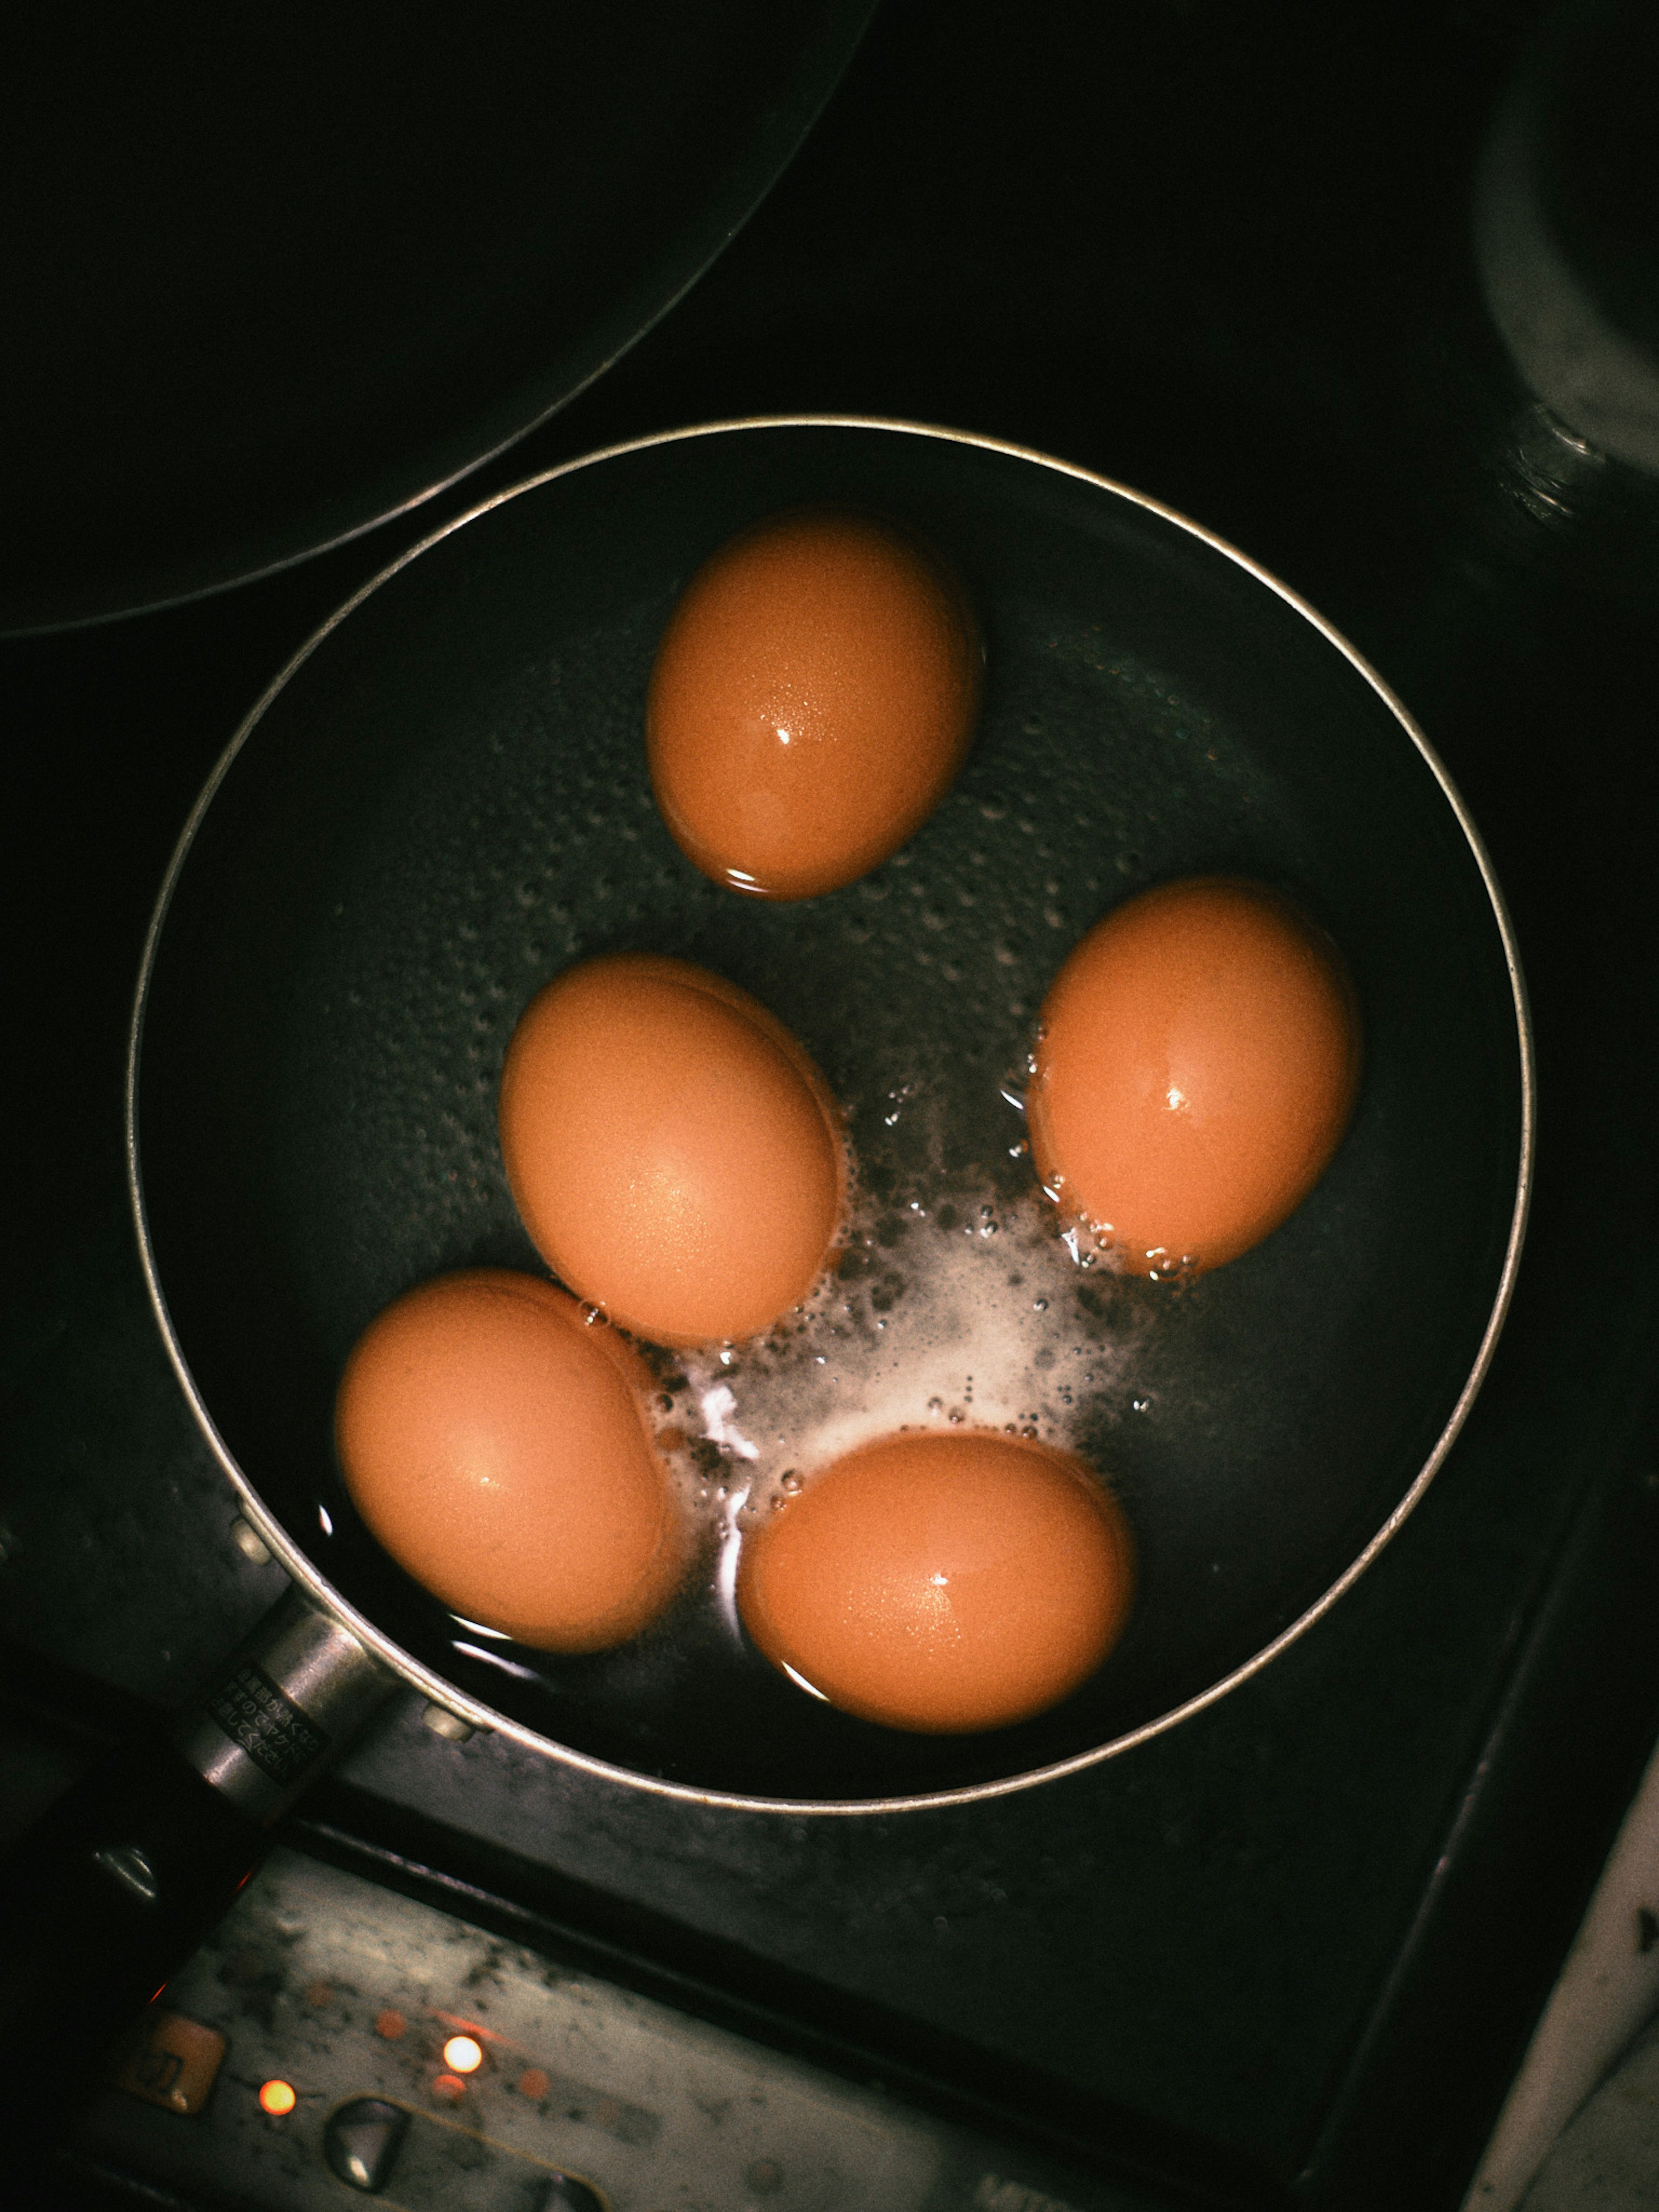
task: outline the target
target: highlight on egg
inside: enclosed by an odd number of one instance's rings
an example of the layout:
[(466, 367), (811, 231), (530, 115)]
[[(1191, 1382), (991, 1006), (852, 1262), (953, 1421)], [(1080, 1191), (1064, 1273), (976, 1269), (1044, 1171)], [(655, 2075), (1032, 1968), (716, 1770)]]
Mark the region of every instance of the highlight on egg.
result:
[(554, 979), (530, 1002), (508, 1044), (499, 1095), (499, 1134), (509, 1188), (526, 1229), (544, 1261), (569, 1289), (642, 1338), (678, 1348), (758, 1334), (809, 1296), (841, 1231), (847, 1191), (846, 1150), (837, 1110), (825, 1080), (799, 1042), (762, 1004), (721, 976), (668, 956), (618, 953), (580, 963)]
[(744, 1540), (736, 1588), (744, 1630), (769, 1661), (839, 1710), (896, 1729), (958, 1734), (999, 1728), (1035, 1717), (1070, 1694), (1097, 1668), (1119, 1638), (1130, 1611), (1134, 1580), (1133, 1543), (1121, 1507), (1082, 1462), (1045, 1443), (994, 1431), (901, 1431), (854, 1450), (818, 1474)]
[(592, 1325), (574, 1301), (544, 1280), (512, 1271), (481, 1268), (441, 1276), (403, 1295), (368, 1326), (348, 1358), (336, 1396), (335, 1449), (348, 1491), (368, 1529), (404, 1571), (463, 1618), (541, 1650), (574, 1654), (609, 1649), (636, 1635), (665, 1609), (683, 1577), (691, 1547), (675, 1490), (653, 1440), (645, 1409), (649, 1378), (637, 1354), (608, 1327)]
[(980, 700), (984, 657), (969, 600), (957, 579), (933, 553), (892, 522), (848, 509), (815, 507), (775, 514), (738, 534), (697, 571), (673, 611), (657, 651), (647, 702), (647, 745), (651, 781), (663, 819), (686, 856), (715, 882), (751, 896), (793, 901), (850, 884), (891, 855), (919, 830), (954, 781), (969, 749)]
[(1126, 902), (1085, 935), (1062, 965), (1042, 1006), (1027, 1105), (1032, 1155), (1040, 1180), (1065, 1217), (1085, 1224), (1129, 1274), (1188, 1277), (1232, 1261), (1268, 1236), (1299, 1206), (1325, 1172), (1346, 1132), (1358, 1091), (1363, 1042), (1356, 996), (1341, 957), (1329, 938), (1286, 896), (1262, 884), (1227, 878), (1196, 878), (1164, 884)]

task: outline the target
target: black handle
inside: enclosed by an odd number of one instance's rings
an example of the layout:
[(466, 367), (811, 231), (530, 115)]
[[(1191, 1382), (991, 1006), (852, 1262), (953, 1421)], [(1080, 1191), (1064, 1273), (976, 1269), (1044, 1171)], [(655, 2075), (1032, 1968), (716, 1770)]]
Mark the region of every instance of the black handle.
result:
[(216, 1923), (264, 1855), (271, 1823), (319, 1774), (394, 1685), (396, 1677), (338, 1623), (290, 1592), (214, 1679), (204, 1698), (181, 1719), (173, 1738), (126, 1745), (76, 1786), (0, 1859), (0, 2143), (42, 2142), (56, 2133), (70, 2105), (96, 2087), (110, 2044), (156, 1995)]
[(94, 2087), (103, 2054), (115, 2035), (151, 2001), (228, 1905), (264, 1853), (267, 1832), (215, 1790), (169, 1743), (137, 1741), (114, 1754), (69, 1792), (0, 1860), (0, 2112), (6, 2124), (0, 2138), (21, 2130), (39, 2138), (55, 2129), (68, 2105)]

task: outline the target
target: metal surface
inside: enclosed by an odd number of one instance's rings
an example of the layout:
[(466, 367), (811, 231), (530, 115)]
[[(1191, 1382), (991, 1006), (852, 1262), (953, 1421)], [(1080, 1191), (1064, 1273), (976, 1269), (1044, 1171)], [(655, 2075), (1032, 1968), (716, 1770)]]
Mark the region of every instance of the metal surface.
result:
[[(129, 1174), (150, 1291), (180, 1381), (252, 1522), (291, 1574), (436, 1704), (574, 1765), (703, 1802), (835, 1812), (958, 1803), (1077, 1771), (1195, 1714), (1288, 1646), (1363, 1572), (1421, 1496), (1466, 1416), (1503, 1323), (1526, 1218), (1533, 1140), (1531, 1042), (1515, 942), (1477, 834), (1425, 738), (1364, 662), (1291, 592), (1214, 536), (1122, 486), (1023, 449), (921, 426), (806, 417), (724, 425), (631, 444), (550, 472), (441, 532), (352, 599), (283, 671), (220, 762), (181, 839), (150, 929), (129, 1061)], [(1149, 1566), (1141, 1610), (1120, 1656), (1059, 1715), (979, 1741), (873, 1743), (884, 1732), (779, 1706), (770, 1671), (720, 1653), (693, 1620), (690, 1701), (660, 1647), (562, 1672), (544, 1655), (481, 1653), (393, 1578), (317, 1457), (331, 1363), (393, 1289), (478, 1253), (529, 1258), (490, 1175), (493, 1085), (478, 1067), (462, 1153), (473, 1199), (417, 1194), (428, 1121), (457, 1111), (432, 1071), (454, 1054), (434, 1026), (457, 958), (447, 931), (477, 939), (478, 873), (537, 866), (531, 852), (465, 829), (438, 859), (385, 842), (386, 822), (418, 817), (433, 761), (452, 784), (437, 817), (539, 823), (547, 796), (510, 781), (533, 736), (495, 734), (544, 712), (566, 667), (588, 681), (580, 738), (628, 791), (629, 703), (687, 556), (749, 514), (830, 488), (919, 514), (960, 558), (1005, 642), (977, 768), (1016, 787), (1100, 761), (1094, 726), (1121, 699), (1121, 751), (1150, 747), (1157, 763), (1094, 768), (1131, 818), (1111, 890), (1078, 889), (1082, 920), (1140, 879), (1225, 863), (1291, 878), (1356, 959), (1374, 1029), (1366, 1097), (1339, 1174), (1267, 1248), (1185, 1297), (1118, 1317), (1199, 1417), (1164, 1445), (1212, 1486), (1171, 1508), (1113, 1445)], [(643, 829), (620, 827), (599, 858), (634, 902), (620, 918), (561, 878), (587, 947), (693, 928), (803, 1031), (845, 1095), (901, 1079), (893, 1037), (823, 1034), (835, 970), (855, 969), (830, 899), (804, 927), (746, 908), (739, 935), (674, 884)], [(1442, 1304), (1382, 1323), (1404, 1224), (1442, 1244)], [(546, 933), (501, 899), (485, 930), (486, 999), (503, 1001)], [(1183, 758), (1183, 717), (1209, 733), (1218, 784), (1165, 826), (1156, 793)], [(431, 942), (410, 908), (391, 932), (395, 973), (381, 972), (356, 910), (392, 874), (412, 887)], [(1084, 699), (1031, 654), (1039, 631), (1068, 629), (1094, 690)], [(915, 890), (950, 881), (949, 805), (916, 846)], [(323, 936), (265, 941), (266, 919), (282, 879), (286, 912), (311, 907)], [(330, 1126), (337, 1155), (328, 1200), (301, 1123)], [(906, 1030), (940, 1018), (927, 977), (897, 995)], [(162, 999), (166, 1042), (155, 1042), (157, 976), (181, 939), (185, 967)], [(868, 1112), (854, 1131), (872, 1182), (886, 1172)], [(262, 1326), (222, 1334), (228, 1310), (252, 1294)], [(1119, 607), (1104, 647), (1089, 644), (1094, 599)], [(550, 787), (556, 813), (587, 772), (566, 761)], [(573, 1734), (557, 1737), (532, 1717), (550, 1692)], [(1216, 1596), (1222, 1555), (1246, 1580), (1245, 1597)], [(399, 1128), (388, 1146), (365, 1155), (351, 1129)], [(1046, 939), (1015, 980), (1041, 996)], [(1379, 814), (1389, 825), (1387, 868), (1366, 858)], [(1020, 1029), (1005, 1015), (995, 1046), (1012, 1065)], [(1392, 1347), (1362, 1368), (1353, 1330)], [(211, 1134), (235, 1127), (228, 1182)], [(1290, 1510), (1315, 1534), (1262, 1530)], [(982, 798), (970, 772), (951, 805)]]
[(282, 1601), (216, 1679), (197, 1708), (180, 1723), (173, 1740), (185, 1759), (243, 1814), (268, 1826), (307, 1788), (394, 1688), (397, 1676), (335, 1619), (295, 1592)]
[[(184, 2189), (209, 2188), (287, 2212), (343, 2203), (339, 2179), (413, 2212), (514, 2212), (539, 2203), (561, 2172), (593, 2191), (608, 2212), (650, 2212), (670, 2203), (702, 2212), (1136, 2212), (1144, 2201), (1009, 2142), (997, 2142), (495, 1937), (476, 1926), (288, 1851), (278, 1850), (204, 1950), (169, 1985), (168, 2008), (225, 2036), (227, 2053), (210, 2105), (190, 2127), (121, 2093), (106, 2093), (76, 2132), (76, 2154)], [(465, 2080), (446, 2073), (442, 2045), (459, 2031), (480, 2042), (483, 2063)], [(258, 2087), (273, 2076), (294, 2086), (295, 2109), (275, 2120), (260, 2112)], [(358, 2114), (357, 2141), (343, 2140)]]

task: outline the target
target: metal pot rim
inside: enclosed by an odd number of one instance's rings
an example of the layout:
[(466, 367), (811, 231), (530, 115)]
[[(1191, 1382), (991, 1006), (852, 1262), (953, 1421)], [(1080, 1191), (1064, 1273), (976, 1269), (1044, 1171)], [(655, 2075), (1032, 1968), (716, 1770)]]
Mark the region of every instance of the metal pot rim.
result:
[[(146, 1287), (168, 1357), (197, 1423), (239, 1498), (243, 1515), (307, 1598), (430, 1702), (477, 1729), (493, 1732), (568, 1767), (688, 1803), (799, 1816), (818, 1814), (888, 1814), (975, 1803), (1072, 1775), (1125, 1753), (1209, 1707), (1261, 1670), (1326, 1613), (1381, 1553), (1422, 1498), (1462, 1427), (1490, 1365), (1514, 1291), (1533, 1188), (1536, 1112), (1534, 1046), (1528, 996), (1512, 925), (1485, 845), (1447, 769), (1401, 700), (1347, 640), (1292, 589), (1225, 539), (1162, 502), (1093, 471), (1012, 442), (935, 424), (872, 416), (804, 414), (736, 418), (692, 425), (618, 443), (561, 464), (496, 493), (433, 532), (380, 571), (321, 623), (273, 678), (228, 742), (198, 797), (175, 848), (147, 931), (129, 1033), (125, 1099), (126, 1178)], [(794, 428), (845, 429), (941, 440), (1030, 463), (1082, 482), (1158, 517), (1222, 555), (1284, 601), (1334, 647), (1385, 705), (1436, 780), (1479, 868), (1504, 948), (1515, 1012), (1521, 1077), (1521, 1130), (1516, 1188), (1504, 1259), (1490, 1315), (1472, 1368), (1435, 1444), (1400, 1501), (1358, 1556), (1303, 1613), (1254, 1656), (1205, 1690), (1137, 1728), (1063, 1761), (965, 1788), (894, 1797), (828, 1801), (760, 1797), (698, 1788), (622, 1768), (557, 1743), (465, 1694), (414, 1659), (333, 1589), (264, 1504), (221, 1437), (187, 1364), (169, 1314), (149, 1237), (137, 1147), (137, 1085), (146, 1006), (157, 951), (175, 889), (201, 824), (224, 778), (276, 696), (334, 629), (367, 599), (423, 553), (498, 506), (568, 475), (651, 447), (743, 432)]]

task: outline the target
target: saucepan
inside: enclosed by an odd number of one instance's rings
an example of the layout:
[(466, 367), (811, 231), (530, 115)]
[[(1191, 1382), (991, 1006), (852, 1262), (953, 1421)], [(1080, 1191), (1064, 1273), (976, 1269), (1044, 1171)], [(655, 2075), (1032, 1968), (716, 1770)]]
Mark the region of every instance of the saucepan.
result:
[[(392, 566), (302, 647), (234, 737), (184, 832), (155, 915), (133, 1021), (129, 1123), (133, 1204), (151, 1297), (178, 1377), (250, 1524), (293, 1578), (295, 1595), (216, 1682), (164, 1759), (70, 1807), (33, 1875), (94, 1892), (128, 2002), (142, 2002), (254, 1856), (258, 1835), (392, 1686), (567, 1764), (674, 1797), (801, 1815), (969, 1803), (1119, 1755), (1237, 1687), (1317, 1621), (1396, 1531), (1444, 1460), (1491, 1359), (1517, 1267), (1531, 1172), (1534, 1079), (1523, 983), (1501, 896), (1474, 824), (1422, 732), (1361, 658), (1292, 592), (1195, 524), (1096, 474), (985, 438), (897, 422), (816, 418), (719, 423), (642, 440), (559, 468), (485, 504)], [(807, 1696), (746, 1645), (726, 1603), (746, 1493), (744, 1355), (681, 1355), (659, 1371), (701, 1461), (707, 1538), (698, 1568), (663, 1621), (618, 1650), (570, 1658), (527, 1650), (450, 1613), (395, 1567), (356, 1520), (331, 1451), (331, 1405), (346, 1353), (373, 1316), (417, 1281), (460, 1266), (539, 1267), (505, 1187), (494, 1119), (501, 1055), (524, 1002), (571, 961), (616, 950), (674, 952), (729, 976), (797, 1033), (842, 1101), (859, 1173), (853, 1230), (808, 1333), (811, 1375), (772, 1423), (786, 1451), (789, 1419), (1059, 1423), (1113, 1486), (1135, 1535), (1138, 1596), (1123, 1639), (1091, 1680), (1040, 1717), (974, 1735), (884, 1729)], [(1364, 1015), (1364, 1066), (1353, 1120), (1329, 1170), (1295, 1215), (1245, 1256), (1191, 1283), (1129, 1279), (1064, 1243), (1024, 1143), (1018, 1083), (1047, 983), (1077, 937), (1137, 890), (1194, 874), (1251, 877), (1290, 894), (1342, 948)], [(740, 899), (696, 872), (659, 819), (644, 768), (642, 704), (656, 641), (679, 591), (708, 552), (758, 515), (825, 500), (890, 515), (951, 562), (978, 611), (988, 659), (978, 737), (956, 787), (908, 847), (860, 883), (795, 905)], [(131, 1949), (146, 1911), (171, 1955)]]

